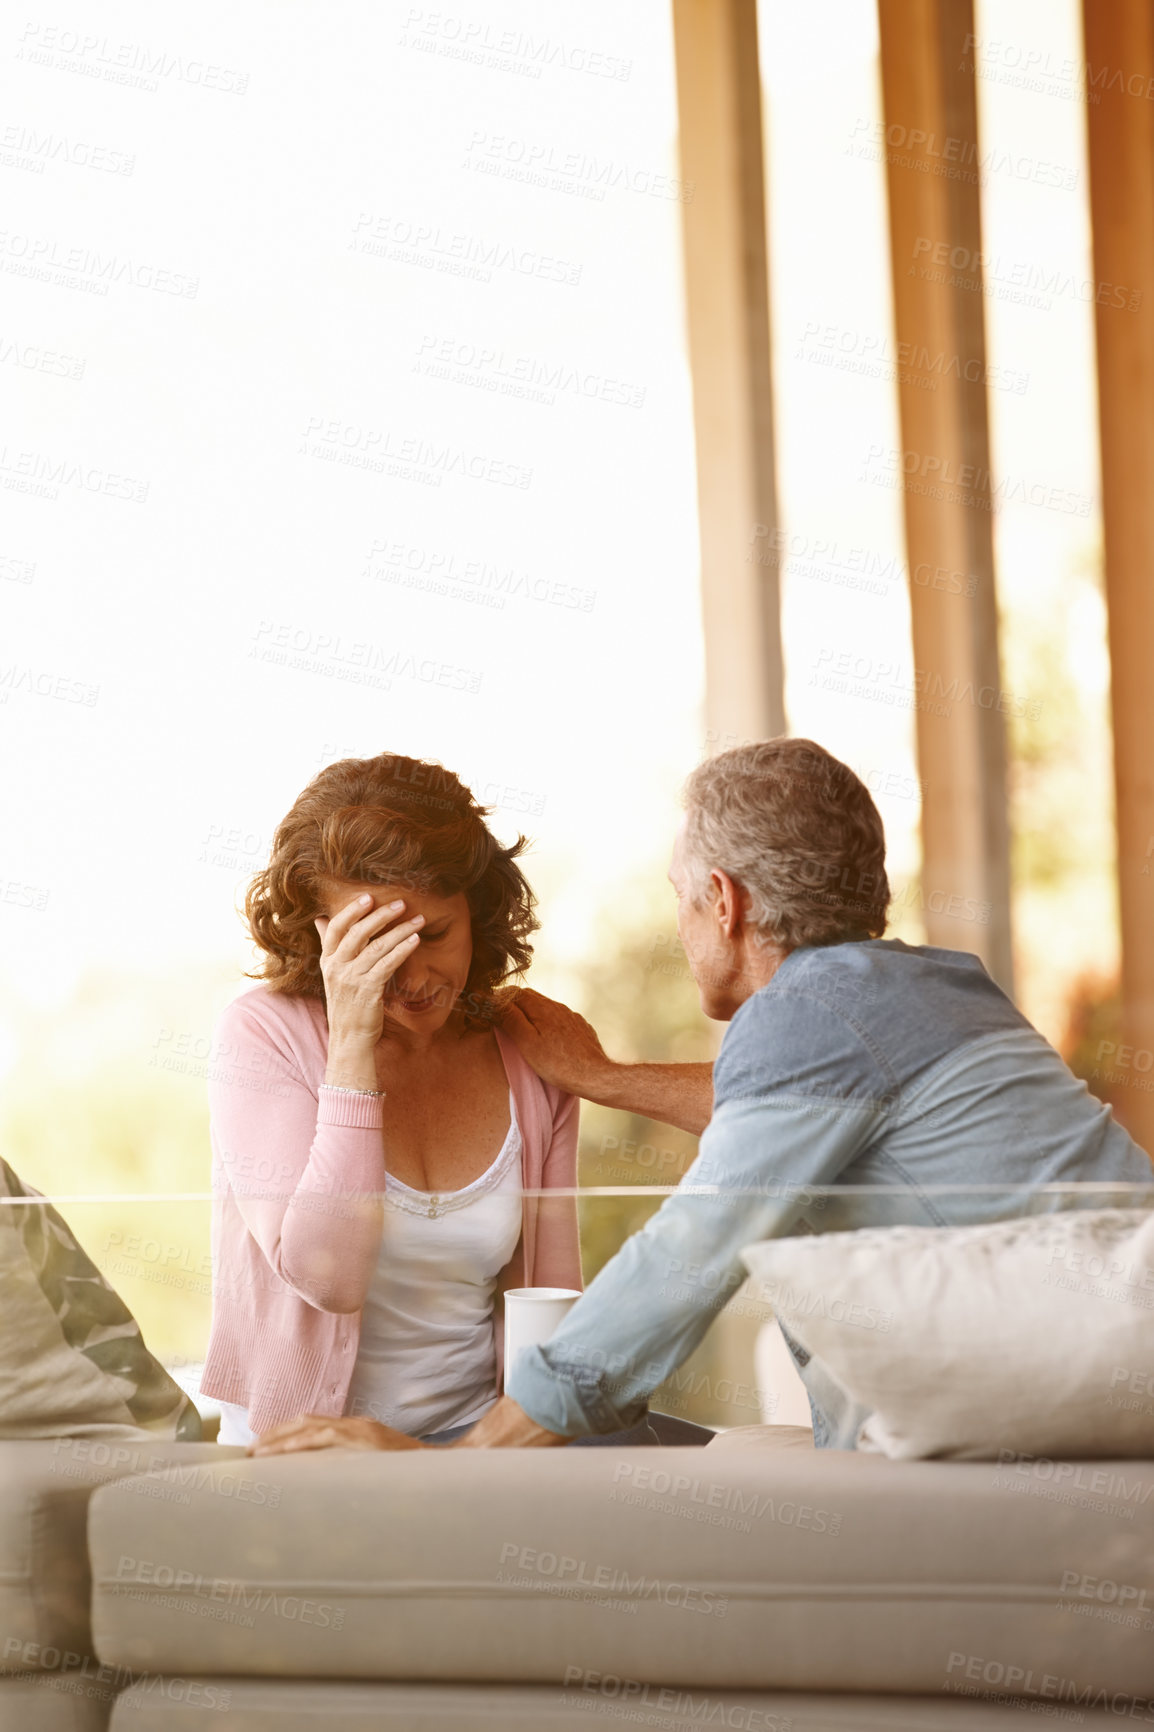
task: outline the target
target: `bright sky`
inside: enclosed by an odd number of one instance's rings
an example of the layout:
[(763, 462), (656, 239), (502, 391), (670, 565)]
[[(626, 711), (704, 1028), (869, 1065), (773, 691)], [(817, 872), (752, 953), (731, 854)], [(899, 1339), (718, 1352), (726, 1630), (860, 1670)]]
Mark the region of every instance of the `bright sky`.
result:
[[(0, 704), (7, 825), (0, 866), (1, 978), (10, 995), (59, 1001), (94, 967), (158, 972), (204, 956), (243, 957), (232, 901), (298, 789), (332, 757), (392, 750), (445, 760), (499, 806), (498, 828), (529, 830), (554, 955), (587, 945), (615, 885), (662, 862), (678, 783), (703, 749), (691, 405), (684, 347), (671, 26), (664, 1), (348, 6), (338, 14), (270, 0), (164, 15), (136, 0), (107, 0), (99, 15), (71, 0), (10, 29), (0, 54), (4, 94), (3, 372)], [(876, 455), (900, 444), (892, 383), (833, 365), (816, 332), (835, 327), (834, 357), (891, 340), (883, 170), (870, 141), (880, 114), (870, 0), (763, 5), (781, 504), (791, 544), (784, 617), (791, 725), (850, 759), (878, 790), (898, 873), (915, 868), (917, 807), (909, 713), (831, 695), (813, 682), (825, 656), (845, 650), (910, 666), (899, 502)], [(1075, 180), (1063, 190), (996, 169), (985, 192), (986, 249), (1007, 261), (1087, 275), (1082, 117), (1076, 100), (1015, 89), (1006, 42), (1077, 58), (1074, 0), (997, 0), (998, 43), (981, 82), (983, 145), (1061, 165)], [(991, 393), (1000, 468), (1092, 498), (1096, 488), (1089, 307), (1070, 294), (1043, 309), (986, 301), (991, 358), (1030, 377), (1025, 394)], [(1094, 518), (1012, 506), (997, 523), (1003, 593), (1036, 590), (1094, 540)], [(1101, 682), (1100, 620), (1078, 630), (1081, 675)], [(847, 588), (846, 570), (865, 560), (870, 588)]]
[[(132, 173), (49, 160), (42, 174), (7, 170), (6, 344), (38, 345), (84, 362), (80, 380), (8, 367), (2, 425), (9, 487), (22, 451), (146, 483), (143, 503), (62, 485), (53, 499), (9, 493), (4, 556), (36, 566), (32, 583), (6, 583), (6, 802), (5, 877), (49, 893), (49, 913), (3, 907), (5, 965), (25, 989), (64, 990), (82, 967), (111, 958), (137, 968), (236, 947), (232, 897), (299, 788), (331, 757), (394, 750), (444, 759), (496, 800), (502, 829), (525, 825), (538, 840), (537, 875), (556, 886), (571, 875), (583, 907), (663, 847), (675, 785), (699, 754), (700, 660), (691, 428), (683, 347), (670, 36), (664, 9), (578, 4), (551, 7), (546, 64), (530, 58), (525, 33), (542, 42), (540, 9), (512, 4), (470, 14), (472, 61), (458, 58), (463, 19), (415, 7), (353, 5), (338, 21), (301, 7), (209, 5), (175, 20), (137, 3), (104, 6), (95, 46), (89, 8), (63, 5), (8, 52), (6, 114)], [(174, 67), (149, 91), (105, 80), (146, 53)], [(80, 264), (67, 286), (22, 275), (34, 256)], [(206, 88), (202, 62), (224, 69)]]

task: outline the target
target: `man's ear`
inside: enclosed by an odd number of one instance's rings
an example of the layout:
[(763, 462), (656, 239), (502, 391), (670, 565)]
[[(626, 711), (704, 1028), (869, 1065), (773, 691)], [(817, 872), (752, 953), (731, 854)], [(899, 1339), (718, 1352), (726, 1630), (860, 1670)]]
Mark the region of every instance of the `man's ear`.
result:
[(746, 894), (724, 870), (714, 868), (710, 875), (714, 896), (714, 912), (720, 931), (726, 938), (731, 939), (737, 934), (745, 914), (747, 901)]

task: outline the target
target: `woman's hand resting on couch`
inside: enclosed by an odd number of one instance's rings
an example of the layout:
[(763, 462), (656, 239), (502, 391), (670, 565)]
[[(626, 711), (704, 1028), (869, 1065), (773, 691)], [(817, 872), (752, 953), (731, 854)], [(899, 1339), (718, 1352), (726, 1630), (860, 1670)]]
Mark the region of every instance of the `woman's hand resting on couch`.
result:
[(265, 1432), (248, 1451), (249, 1456), (263, 1456), (338, 1448), (385, 1451), (438, 1448), (536, 1447), (566, 1445), (570, 1439), (540, 1427), (510, 1398), (503, 1395), (472, 1429), (449, 1445), (430, 1445), (369, 1418), (358, 1417), (301, 1416)]
[(255, 1457), (334, 1448), (366, 1450), (391, 1450), (430, 1448), (418, 1440), (381, 1423), (362, 1417), (299, 1416), (262, 1434), (248, 1452)]

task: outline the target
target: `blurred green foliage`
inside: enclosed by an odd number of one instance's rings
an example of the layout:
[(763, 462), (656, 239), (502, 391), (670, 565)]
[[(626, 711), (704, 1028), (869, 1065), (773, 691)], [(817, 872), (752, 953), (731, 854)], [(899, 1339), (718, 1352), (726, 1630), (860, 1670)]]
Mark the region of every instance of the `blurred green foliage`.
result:
[(1060, 1049), (1074, 1072), (1126, 1122), (1126, 1089), (1114, 1085), (1101, 1061), (1102, 1043), (1121, 1042), (1117, 968), (1116, 847), (1108, 657), (1100, 549), (1087, 547), (1064, 573), (1050, 573), (1023, 589), (1002, 619), (1003, 686), (1013, 700), (1007, 722), (1008, 768), (1018, 998), (1027, 1014)]
[(1150, 1078), (1140, 1070), (1115, 1066), (1114, 1057), (1123, 1043), (1121, 994), (1117, 980), (1088, 975), (1076, 982), (1068, 1000), (1068, 1019), (1062, 1047), (1063, 1055), (1074, 1074), (1085, 1080), (1091, 1092), (1112, 1107), (1122, 1123), (1126, 1123), (1127, 1087), (1136, 1083), (1147, 1084)]
[(1047, 605), (1019, 607), (1003, 623), (1003, 685), (1012, 700), (1007, 721), (1013, 881), (1018, 894), (1055, 890), (1068, 896), (1083, 878), (1111, 874), (1114, 857), (1112, 766), (1107, 684), (1099, 681), (1097, 634), (1105, 630), (1094, 560), (1088, 558), (1079, 569), (1051, 581)]
[[(578, 1008), (593, 1023), (612, 1058), (629, 1061), (712, 1061), (719, 1035), (702, 1015), (698, 994), (676, 933), (673, 896), (657, 867), (652, 876), (632, 886), (600, 923), (597, 956), (576, 969)], [(582, 1187), (649, 1187), (675, 1185), (696, 1156), (697, 1138), (686, 1132), (635, 1115), (584, 1103), (582, 1107), (579, 1176)], [(582, 1204), (582, 1252), (586, 1278), (590, 1280), (629, 1234), (639, 1229), (658, 1206), (652, 1199), (592, 1198)]]
[(190, 968), (166, 978), (128, 976), (85, 979), (67, 1004), (41, 1008), (10, 1000), (0, 1006), (16, 1056), (4, 1082), (0, 1112), (0, 1149), (27, 1184), (53, 1197), (77, 1236), (137, 1317), (151, 1350), (170, 1364), (202, 1359), (210, 1317), (210, 1207), (205, 1200), (160, 1200), (165, 1195), (209, 1192), (211, 1163), (204, 1079), (212, 1059), (212, 1024), (235, 987), (227, 966)]

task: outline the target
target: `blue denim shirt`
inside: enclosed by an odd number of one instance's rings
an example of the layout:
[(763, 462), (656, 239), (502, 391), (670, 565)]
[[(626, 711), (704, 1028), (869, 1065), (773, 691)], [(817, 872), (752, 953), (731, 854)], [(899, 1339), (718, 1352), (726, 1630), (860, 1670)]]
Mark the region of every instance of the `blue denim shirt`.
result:
[[(1134, 1197), (1064, 1193), (1063, 1186), (1089, 1182), (1140, 1187), (1147, 1202), (1154, 1175), (1148, 1158), (969, 954), (882, 940), (796, 950), (732, 1018), (714, 1069), (714, 1112), (695, 1161), (676, 1192), (606, 1265), (548, 1343), (519, 1356), (506, 1390), (535, 1421), (568, 1437), (613, 1431), (636, 1422), (650, 1393), (689, 1355), (746, 1274), (739, 1252), (748, 1243), (779, 1235), (901, 1224), (952, 1226), (1071, 1206), (1116, 1206)], [(812, 1403), (818, 1445), (852, 1447), (866, 1410), (855, 1407), (823, 1366), (794, 1348)]]

